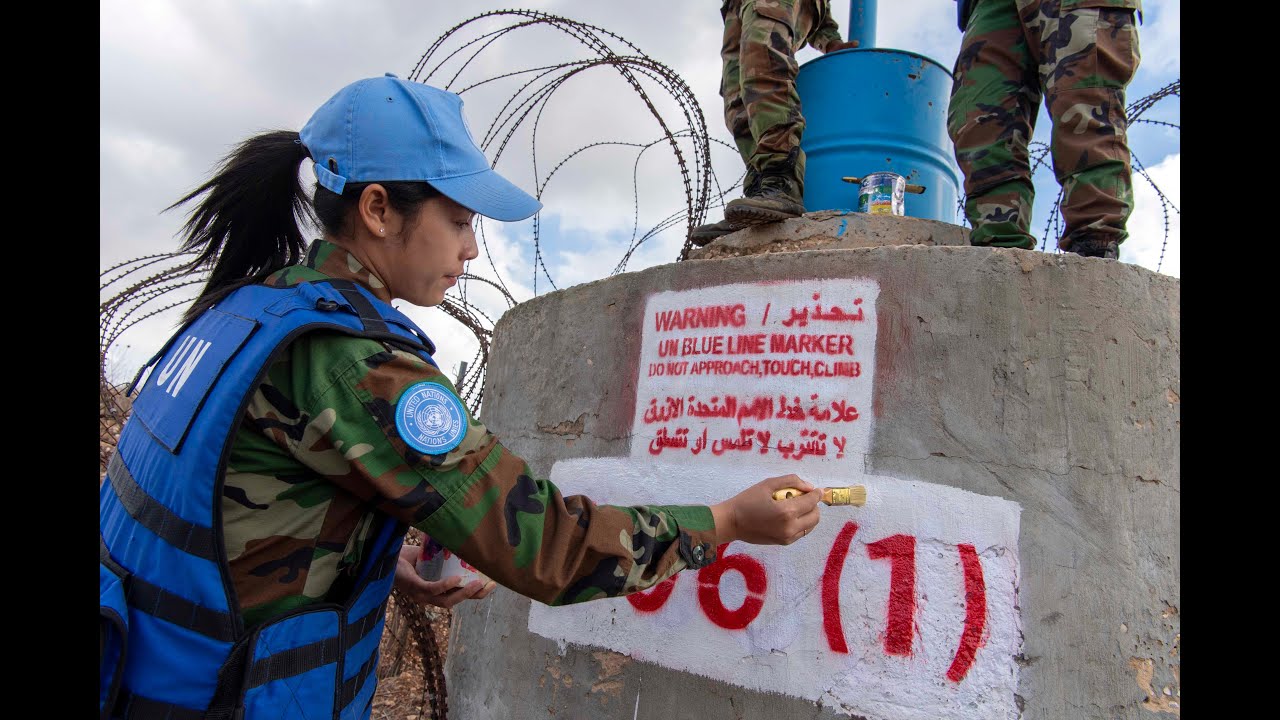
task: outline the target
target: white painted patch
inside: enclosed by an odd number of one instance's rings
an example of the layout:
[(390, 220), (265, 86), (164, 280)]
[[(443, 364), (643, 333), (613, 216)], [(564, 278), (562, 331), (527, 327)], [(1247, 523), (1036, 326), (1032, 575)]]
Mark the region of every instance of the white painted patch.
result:
[[(556, 641), (606, 648), (661, 665), (759, 691), (791, 695), (878, 720), (1015, 718), (1020, 628), (1017, 608), (1019, 507), (1015, 503), (935, 484), (859, 474), (837, 465), (816, 464), (805, 471), (805, 478), (819, 485), (865, 484), (869, 492), (864, 507), (823, 507), (823, 519), (809, 536), (788, 547), (729, 544), (726, 558), (743, 555), (759, 565), (766, 584), (759, 613), (740, 630), (719, 627), (698, 596), (700, 570), (679, 573), (667, 602), (652, 612), (639, 612), (626, 597), (557, 608), (532, 604), (528, 629)], [(744, 477), (742, 466), (618, 458), (577, 459), (555, 463), (550, 478), (565, 494), (584, 493), (601, 503), (628, 505), (654, 503), (714, 503), (794, 462), (776, 458), (751, 463), (750, 476)], [(897, 535), (914, 537), (915, 551), (907, 560), (916, 573), (909, 656), (887, 652), (892, 561), (871, 558), (867, 546)], [(971, 545), (981, 567), (985, 619), (972, 664), (958, 681), (949, 678), (966, 625), (966, 585), (960, 545)], [(835, 652), (828, 629), (833, 605), (823, 603), (824, 574), (830, 554), (848, 523), (857, 524), (835, 588), (846, 652)], [(725, 571), (718, 596), (727, 611), (737, 610), (751, 592), (743, 572)]]
[(859, 467), (869, 444), (876, 333), (875, 305), (879, 286), (872, 280), (830, 279), (730, 285), (654, 294), (646, 304), (633, 432), (632, 457), (639, 459), (681, 459), (701, 466), (721, 463), (754, 464), (757, 460), (780, 456), (797, 469), (826, 463)]
[(823, 520), (809, 536), (788, 547), (731, 544), (718, 562), (699, 571), (686, 571), (642, 595), (559, 608), (533, 603), (528, 629), (556, 641), (608, 648), (647, 661), (759, 691), (787, 694), (876, 720), (1015, 719), (1020, 623), (1017, 607), (1019, 507), (1014, 503), (935, 484), (863, 474), (871, 434), (878, 284), (870, 280), (835, 279), (732, 285), (653, 295), (646, 304), (630, 458), (564, 460), (554, 465), (550, 478), (566, 495), (581, 493), (608, 505), (719, 503), (766, 477), (795, 473), (818, 486), (866, 485), (868, 498), (864, 507), (822, 507)]

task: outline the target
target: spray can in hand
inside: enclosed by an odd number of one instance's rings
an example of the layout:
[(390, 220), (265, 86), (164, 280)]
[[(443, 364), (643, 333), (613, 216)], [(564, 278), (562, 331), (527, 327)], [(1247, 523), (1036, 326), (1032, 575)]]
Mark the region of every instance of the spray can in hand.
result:
[(462, 577), (459, 586), (465, 585), (475, 580), (480, 580), (488, 584), (489, 578), (429, 536), (424, 536), (421, 553), (415, 567), (420, 577), (429, 581), (436, 581), (456, 575)]

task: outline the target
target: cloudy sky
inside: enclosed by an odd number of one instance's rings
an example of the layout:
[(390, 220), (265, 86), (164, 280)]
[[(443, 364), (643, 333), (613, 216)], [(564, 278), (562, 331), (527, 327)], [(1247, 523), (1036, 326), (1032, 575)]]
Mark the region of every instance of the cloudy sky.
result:
[[(349, 81), (390, 72), (409, 78), (431, 45), (451, 28), (482, 13), (512, 7), (548, 12), (616, 33), (681, 77), (695, 97), (712, 139), (730, 143), (718, 98), (721, 22), (715, 0), (528, 0), (517, 2), (410, 0), (274, 0), (268, 3), (245, 0), (135, 0), (100, 3), (100, 265), (104, 270), (128, 259), (175, 250), (183, 213), (161, 211), (200, 183), (236, 142), (265, 129), (300, 129), (316, 107)], [(588, 143), (652, 143), (662, 137), (661, 128), (635, 92), (609, 67), (581, 72), (558, 89), (539, 118), (531, 114), (496, 155), (508, 127), (497, 128), (488, 153), (500, 172), (533, 193), (540, 185), (545, 207), (538, 220), (543, 265), (535, 274), (534, 222), (485, 223), (482, 254), (468, 270), (476, 275), (500, 279), (517, 301), (612, 274), (634, 239), (685, 207), (683, 183), (670, 146), (601, 145), (576, 155), (547, 180), (554, 166)], [(511, 24), (509, 17), (475, 21), (448, 37), (423, 67), (439, 68), (428, 82), (455, 90), (498, 75), (592, 57), (578, 41), (545, 26), (512, 31), (486, 47), (464, 70), (459, 65), (481, 42), (446, 63), (445, 56), (484, 33)], [(896, 0), (880, 5), (876, 45), (925, 55), (950, 69), (960, 43), (953, 0)], [(1152, 185), (1135, 173), (1136, 205), (1120, 260), (1179, 277), (1179, 215), (1164, 211)], [(1145, 0), (1145, 20), (1140, 30), (1143, 62), (1129, 90), (1129, 103), (1180, 78), (1180, 0)], [(1130, 131), (1133, 152), (1164, 195), (1180, 209), (1180, 131), (1143, 123)], [(132, 374), (174, 328), (176, 309), (136, 325), (115, 344), (109, 363), (117, 380)], [(436, 359), (448, 372), (472, 357), (476, 346), (468, 331), (438, 311), (402, 306), (442, 347)], [(525, 74), (463, 92), (469, 124), (480, 141), (507, 102), (532, 75)], [(635, 249), (624, 270), (634, 271), (676, 260), (686, 229), (680, 222)], [(689, 127), (673, 94), (647, 79), (644, 87), (673, 132)], [(1039, 172), (1033, 233), (1043, 237), (1057, 187), (1049, 171)], [(743, 171), (737, 153), (713, 141), (712, 167), (724, 188), (734, 183)], [(473, 284), (468, 298), (496, 319), (507, 306), (496, 293)], [(1180, 125), (1178, 97), (1158, 103), (1142, 117)], [(849, 0), (832, 0), (834, 16), (845, 25)], [(1049, 123), (1042, 113), (1035, 139), (1047, 143)], [(636, 54), (618, 39), (607, 38), (617, 54)], [(797, 56), (802, 64), (819, 56), (808, 48)], [(723, 217), (719, 207), (708, 210), (708, 222)], [(104, 299), (123, 288), (117, 284), (104, 290)], [(693, 147), (686, 141), (681, 149), (688, 160)]]

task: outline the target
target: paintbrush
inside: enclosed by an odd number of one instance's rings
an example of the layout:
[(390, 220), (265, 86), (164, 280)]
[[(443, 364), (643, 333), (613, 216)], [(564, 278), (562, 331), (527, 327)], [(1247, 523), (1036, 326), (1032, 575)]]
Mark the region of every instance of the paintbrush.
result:
[[(855, 486), (822, 488), (822, 502), (830, 506), (841, 505), (848, 505), (861, 506), (865, 504), (867, 495), (865, 486), (861, 485), (853, 485)], [(782, 500), (804, 494), (800, 489), (788, 487), (773, 492), (772, 497), (776, 500)]]

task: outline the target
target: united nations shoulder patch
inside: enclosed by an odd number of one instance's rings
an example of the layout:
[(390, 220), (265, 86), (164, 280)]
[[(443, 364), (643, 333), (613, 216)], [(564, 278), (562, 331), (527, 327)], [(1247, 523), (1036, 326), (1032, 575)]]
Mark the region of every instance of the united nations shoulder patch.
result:
[(396, 406), (395, 416), (397, 429), (402, 439), (412, 448), (427, 455), (439, 455), (451, 451), (461, 443), (467, 431), (467, 415), (460, 400), (444, 386), (437, 383), (424, 381), (412, 385), (403, 392)]

